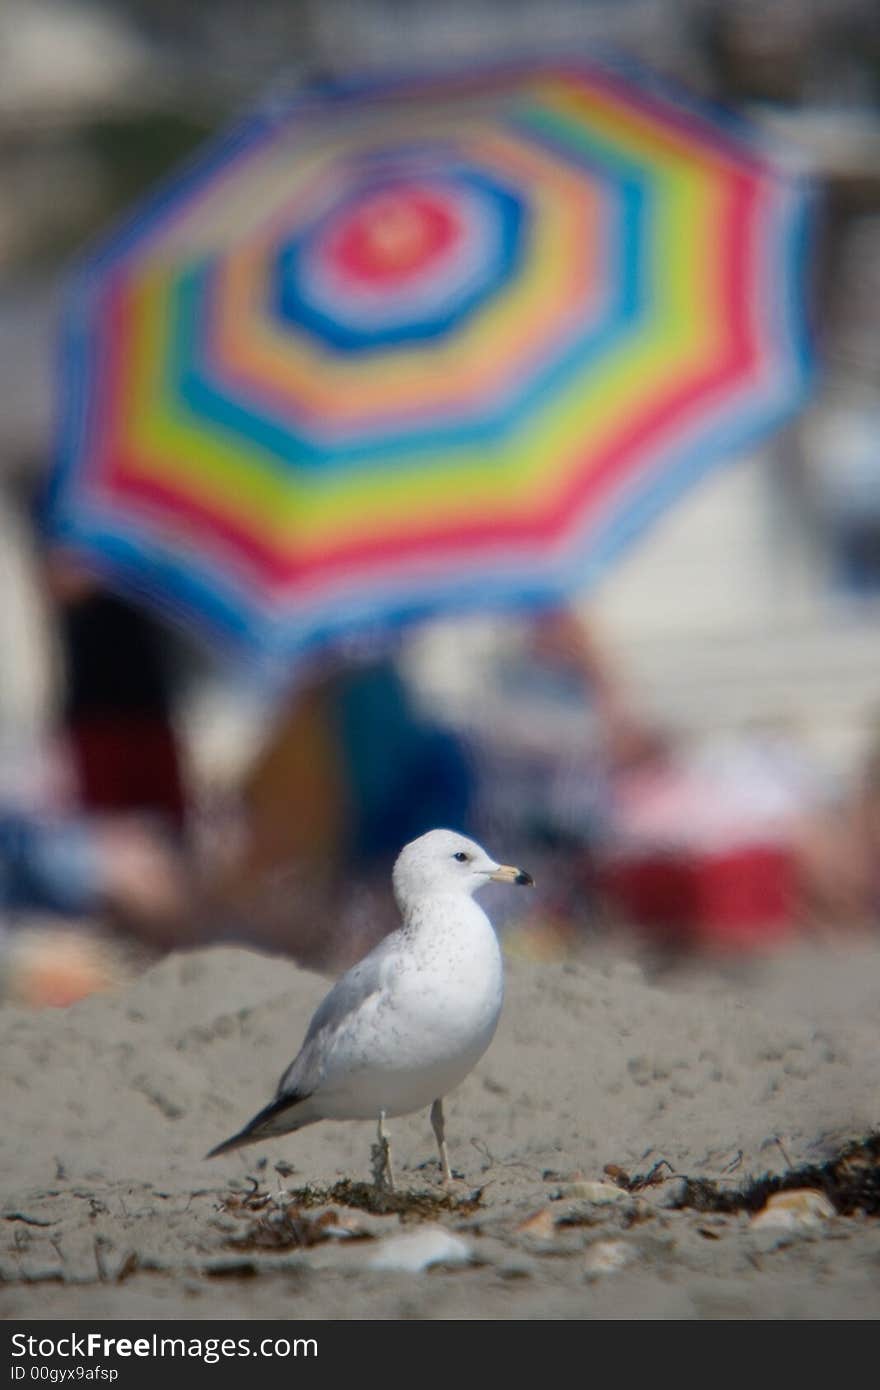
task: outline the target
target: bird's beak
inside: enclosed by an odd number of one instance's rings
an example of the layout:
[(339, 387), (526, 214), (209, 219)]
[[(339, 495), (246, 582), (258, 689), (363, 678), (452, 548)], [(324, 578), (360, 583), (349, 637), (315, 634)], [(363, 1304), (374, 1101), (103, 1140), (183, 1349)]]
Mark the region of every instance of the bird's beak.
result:
[(523, 886), (533, 886), (534, 882), (532, 876), (518, 867), (507, 865), (500, 865), (489, 876), (491, 880), (515, 884)]

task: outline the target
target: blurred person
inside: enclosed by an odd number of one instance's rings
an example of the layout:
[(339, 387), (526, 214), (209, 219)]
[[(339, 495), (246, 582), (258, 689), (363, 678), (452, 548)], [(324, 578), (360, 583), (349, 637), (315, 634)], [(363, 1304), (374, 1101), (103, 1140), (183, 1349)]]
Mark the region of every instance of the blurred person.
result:
[(579, 847), (600, 831), (607, 804), (608, 778), (614, 768), (636, 758), (651, 735), (633, 710), (624, 683), (589, 621), (567, 608), (555, 607), (541, 610), (520, 625), (515, 640), (494, 665), (490, 696), (491, 724), (485, 724), (481, 735), (488, 749), (517, 761), (530, 789), (512, 806), (502, 786), (486, 791), (501, 815), (523, 813), (523, 829), (533, 838), (551, 845)]
[(106, 914), (124, 927), (155, 941), (175, 919), (181, 906), (181, 886), (171, 860), (149, 829), (129, 820), (92, 818), (73, 814), (40, 812), (0, 804), (0, 915), (7, 923), (42, 916), (76, 919), (101, 917)]
[(736, 732), (714, 736), (696, 745), (671, 745), (620, 777), (616, 790), (615, 827), (607, 870), (610, 898), (635, 926), (647, 927), (653, 948), (693, 949), (703, 947), (752, 952), (786, 942), (805, 931), (825, 937), (863, 926), (880, 903), (876, 853), (880, 845), (880, 758), (870, 755), (854, 793), (840, 786), (810, 751), (809, 744), (789, 719), (754, 720)]
[(5, 796), (0, 800), (0, 998), (33, 1007), (64, 1006), (123, 981), (133, 966), (132, 937), (146, 938), (152, 946), (174, 940), (182, 902), (181, 888), (165, 854), (148, 832), (134, 824), (106, 823), (58, 809), (40, 811)]
[(72, 798), (68, 763), (53, 737), (54, 707), (53, 615), (46, 601), (45, 573), (27, 520), (27, 502), (16, 503), (6, 488), (0, 489), (0, 556), (5, 598), (0, 625), (5, 655), (0, 683), (0, 972), (3, 993), (31, 1002), (68, 1001), (99, 985), (115, 949), (99, 934), (108, 924), (124, 933), (167, 938), (167, 930), (182, 905), (182, 885), (175, 861), (150, 826), (131, 817), (106, 818), (85, 813)]
[(330, 696), (332, 716), (345, 760), (348, 810), (346, 852), (355, 866), (387, 865), (398, 853), (400, 846), (438, 826), (450, 826), (466, 834), (471, 824), (472, 778), (467, 754), (455, 733), (421, 714), (393, 656), (387, 656), (348, 667), (334, 680)]
[[(322, 661), (282, 705), (275, 724), (240, 788), (242, 843), (211, 897), (213, 908), (228, 922), (225, 930), (290, 952), (302, 962), (324, 968), (351, 962), (378, 940), (394, 922), (391, 901), (376, 889), (401, 846), (438, 825), (466, 831), (471, 822), (472, 772), (463, 744), (453, 733), (420, 713), (393, 653), (371, 651)], [(319, 923), (329, 920), (337, 924), (331, 940)]]
[[(303, 963), (336, 968), (362, 955), (393, 923), (392, 901), (380, 886), (399, 847), (438, 825), (474, 835), (492, 822), (531, 850), (540, 844), (549, 867), (535, 920), (580, 923), (590, 902), (592, 853), (603, 832), (610, 769), (636, 755), (648, 735), (631, 709), (624, 685), (590, 626), (569, 611), (556, 608), (531, 616), (518, 627), (518, 641), (494, 667), (475, 727), (463, 729), (422, 713), (402, 672), (397, 652), (367, 648), (320, 661), (288, 697), (240, 789), (241, 834), (225, 868), (211, 884), (201, 913), (205, 933), (241, 937), (290, 952)], [(335, 922), (334, 939), (326, 939), (326, 921)], [(567, 735), (560, 739), (560, 722), (568, 721)]]
[(178, 837), (185, 826), (186, 801), (179, 748), (172, 721), (172, 703), (165, 642), (159, 628), (147, 614), (103, 588), (77, 565), (76, 560), (62, 551), (51, 551), (46, 561), (49, 593), (55, 601), (62, 670), (62, 724), (82, 807), (91, 814), (114, 815), (134, 813), (152, 818), (165, 830)]
[(400, 845), (440, 823), (467, 826), (470, 821), (470, 777), (466, 755), (454, 735), (421, 714), (393, 656), (383, 655), (336, 662), (331, 670), (320, 670), (294, 693), (250, 771), (243, 790), (253, 855), (264, 865), (286, 858), (335, 859), (349, 870), (368, 869), (395, 856)]
[(495, 664), (478, 743), (482, 816), (481, 833), (503, 833), (520, 857), (541, 855), (533, 905), (516, 927), (518, 941), (531, 955), (566, 946), (587, 923), (594, 923), (600, 906), (596, 877), (596, 855), (608, 836), (613, 782), (620, 768), (641, 757), (654, 735), (636, 713), (624, 681), (590, 620), (561, 605), (542, 609), (519, 624), (514, 641)]
[(599, 638), (593, 624), (569, 608), (556, 608), (540, 615), (531, 627), (531, 654), (545, 669), (568, 673), (592, 714), (600, 748), (613, 766), (640, 758), (654, 743), (654, 732), (635, 711), (630, 692), (607, 647)]

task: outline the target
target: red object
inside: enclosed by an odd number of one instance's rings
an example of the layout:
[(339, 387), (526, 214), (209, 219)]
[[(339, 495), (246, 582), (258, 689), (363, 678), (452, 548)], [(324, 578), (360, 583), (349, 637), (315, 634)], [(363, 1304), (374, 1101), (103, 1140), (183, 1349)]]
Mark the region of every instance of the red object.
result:
[(654, 853), (612, 863), (605, 868), (602, 877), (607, 893), (635, 925), (647, 927), (683, 944), (707, 945), (731, 949), (748, 948), (772, 943), (788, 935), (795, 925), (796, 871), (793, 853), (787, 846), (776, 844), (741, 845), (723, 852)]
[(67, 730), (78, 778), (81, 803), (87, 810), (101, 813), (134, 812), (161, 815), (177, 828), (181, 827), (185, 813), (185, 799), (176, 744), (170, 725), (158, 716), (134, 714), (77, 718), (70, 721)]
[(369, 283), (393, 282), (406, 279), (451, 249), (460, 233), (460, 228), (453, 208), (445, 206), (430, 190), (413, 187), (399, 187), (392, 192), (386, 191), (365, 200), (331, 236), (328, 252), (331, 261), (338, 261), (341, 268), (357, 281)]

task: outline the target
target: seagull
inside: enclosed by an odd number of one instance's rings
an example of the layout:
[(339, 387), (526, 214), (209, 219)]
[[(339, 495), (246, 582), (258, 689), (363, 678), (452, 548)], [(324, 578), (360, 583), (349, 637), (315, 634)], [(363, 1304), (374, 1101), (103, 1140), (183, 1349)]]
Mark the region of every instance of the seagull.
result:
[(385, 1121), (429, 1106), (444, 1184), (452, 1179), (445, 1136), (443, 1097), (466, 1077), (490, 1045), (503, 1001), (503, 966), (498, 940), (487, 916), (473, 900), (473, 894), (492, 880), (530, 886), (533, 877), (516, 866), (497, 864), (479, 844), (455, 831), (439, 829), (428, 832), (401, 849), (391, 877), (402, 924), (338, 980), (313, 1015), (300, 1051), (281, 1077), (274, 1099), (238, 1132), (210, 1151), (209, 1158), (325, 1120), (374, 1119), (378, 1141), (373, 1150), (375, 1183), (394, 1191), (394, 1178)]

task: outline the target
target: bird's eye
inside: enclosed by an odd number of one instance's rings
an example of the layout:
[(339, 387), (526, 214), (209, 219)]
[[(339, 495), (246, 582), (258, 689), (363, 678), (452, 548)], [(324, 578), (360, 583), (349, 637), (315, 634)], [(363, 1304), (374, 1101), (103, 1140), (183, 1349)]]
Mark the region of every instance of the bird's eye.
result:
[(454, 853), (453, 858), (457, 861), (461, 863), (466, 863), (469, 859), (469, 855), (462, 851)]

